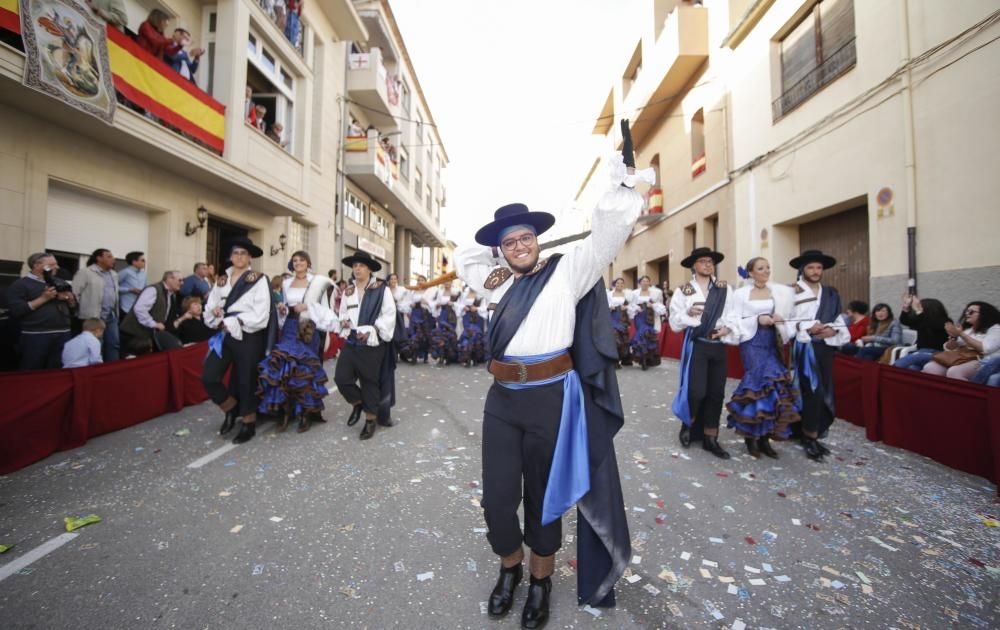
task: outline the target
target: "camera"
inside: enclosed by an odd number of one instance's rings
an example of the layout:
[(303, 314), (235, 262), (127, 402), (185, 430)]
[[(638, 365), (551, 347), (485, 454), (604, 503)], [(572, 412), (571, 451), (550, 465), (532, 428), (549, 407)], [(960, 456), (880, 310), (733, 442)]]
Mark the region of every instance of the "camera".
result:
[(43, 271), (43, 279), (46, 285), (56, 289), (57, 293), (72, 292), (72, 287), (68, 282), (56, 276), (50, 267), (45, 267)]

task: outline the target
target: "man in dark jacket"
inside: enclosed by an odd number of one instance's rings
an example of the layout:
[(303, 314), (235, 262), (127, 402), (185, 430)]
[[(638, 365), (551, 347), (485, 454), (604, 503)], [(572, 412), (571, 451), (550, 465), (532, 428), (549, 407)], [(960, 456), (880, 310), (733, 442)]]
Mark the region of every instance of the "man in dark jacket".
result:
[(20, 369), (56, 369), (61, 367), (62, 348), (70, 336), (72, 310), (77, 306), (71, 287), (66, 282), (56, 278), (58, 264), (52, 255), (42, 252), (30, 255), (27, 261), (28, 274), (14, 282), (8, 290), (8, 304), (12, 317), (19, 322), (21, 330), (19, 341), (20, 355)]
[(142, 354), (153, 349), (168, 349), (181, 346), (180, 341), (167, 330), (172, 322), (179, 317), (179, 302), (178, 293), (181, 282), (181, 275), (179, 271), (168, 271), (163, 274), (161, 282), (145, 288), (139, 296), (133, 308), (126, 317), (121, 326), (122, 333), (126, 338), (126, 346), (133, 354)]

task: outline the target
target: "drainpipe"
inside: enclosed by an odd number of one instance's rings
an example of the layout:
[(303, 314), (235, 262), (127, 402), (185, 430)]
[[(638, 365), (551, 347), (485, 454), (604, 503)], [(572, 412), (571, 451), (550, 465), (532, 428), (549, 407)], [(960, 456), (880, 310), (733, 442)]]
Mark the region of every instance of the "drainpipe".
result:
[(338, 236), (335, 240), (335, 255), (334, 268), (340, 269), (341, 261), (344, 257), (343, 243), (344, 239), (344, 221), (343, 210), (346, 206), (346, 139), (349, 126), (347, 101), (348, 91), (347, 87), (350, 58), (350, 42), (345, 42), (344, 47), (343, 92), (340, 99), (340, 119), (341, 123), (338, 144), (337, 191), (339, 206), (334, 208), (335, 214), (335, 229)]
[[(917, 207), (915, 143), (912, 86), (911, 71), (908, 67), (902, 76), (903, 87), (901, 93), (904, 119), (903, 123), (904, 135), (904, 172), (907, 201), (907, 244), (908, 266), (908, 290), (913, 294), (917, 294), (917, 260), (916, 251)], [(903, 64), (909, 64), (911, 60), (910, 29), (908, 0), (900, 0)]]

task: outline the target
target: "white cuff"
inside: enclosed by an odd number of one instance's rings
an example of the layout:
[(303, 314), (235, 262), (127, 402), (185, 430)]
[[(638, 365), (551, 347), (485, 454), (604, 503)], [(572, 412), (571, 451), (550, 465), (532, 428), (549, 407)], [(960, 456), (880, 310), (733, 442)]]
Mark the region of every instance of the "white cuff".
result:
[(242, 340), (242, 327), (238, 319), (234, 316), (224, 318), (222, 323), (233, 339)]

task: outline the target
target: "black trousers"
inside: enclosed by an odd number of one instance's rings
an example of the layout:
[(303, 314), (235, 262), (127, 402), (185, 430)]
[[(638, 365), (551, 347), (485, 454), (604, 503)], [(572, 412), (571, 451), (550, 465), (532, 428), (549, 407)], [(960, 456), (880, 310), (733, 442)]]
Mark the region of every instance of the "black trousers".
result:
[[(481, 503), (488, 529), (487, 537), (494, 552), (500, 556), (508, 556), (520, 549), (523, 540), (537, 555), (548, 556), (560, 549), (562, 537), (561, 518), (543, 527), (541, 523), (543, 501), (559, 429), (563, 394), (562, 381), (534, 388), (513, 391), (495, 383), (489, 391), (486, 400), (482, 447), (483, 477), (483, 498)], [(524, 531), (523, 536), (517, 511), (524, 497)]]
[(70, 340), (70, 332), (35, 333), (22, 333), (17, 340), (20, 353), (19, 370), (45, 369), (58, 369), (62, 367), (62, 353), (65, 343)]
[(703, 429), (718, 429), (725, 395), (725, 387), (727, 371), (727, 353), (725, 345), (721, 343), (713, 343), (696, 340), (693, 345), (688, 384), (688, 394), (690, 410), (696, 423), (701, 422)]
[(379, 380), (381, 368), (387, 346), (381, 343), (375, 347), (346, 343), (337, 357), (334, 380), (342, 396), (351, 404), (361, 401), (364, 412), (373, 415), (377, 414), (381, 396)]
[(824, 436), (834, 421), (834, 412), (827, 403), (824, 395), (829, 387), (832, 401), (832, 367), (837, 349), (824, 343), (813, 343), (812, 347), (815, 354), (820, 382), (820, 387), (814, 391), (809, 378), (806, 376), (803, 364), (804, 356), (799, 355), (798, 360), (799, 380), (802, 398), (802, 425), (801, 430), (806, 433)]
[[(267, 329), (253, 333), (244, 333), (242, 340), (236, 340), (227, 334), (224, 339), (221, 358), (210, 351), (203, 365), (202, 382), (213, 403), (222, 404), (230, 395), (237, 400), (236, 412), (240, 417), (256, 413), (259, 402), (256, 392), (258, 384), (258, 365), (264, 357), (267, 343)], [(223, 381), (226, 371), (232, 366), (228, 389)]]

